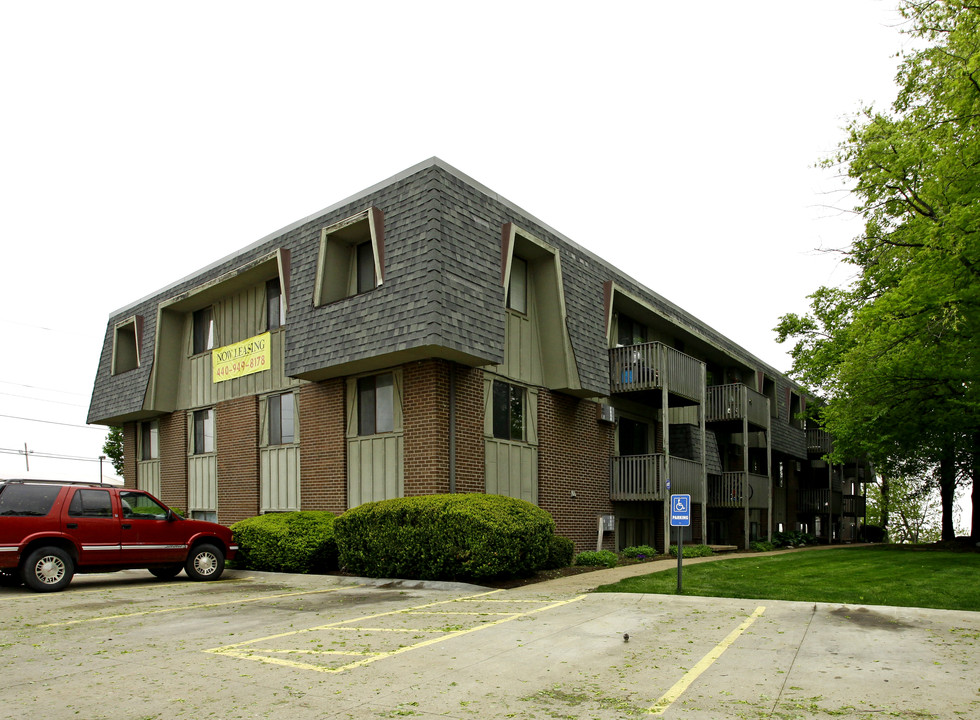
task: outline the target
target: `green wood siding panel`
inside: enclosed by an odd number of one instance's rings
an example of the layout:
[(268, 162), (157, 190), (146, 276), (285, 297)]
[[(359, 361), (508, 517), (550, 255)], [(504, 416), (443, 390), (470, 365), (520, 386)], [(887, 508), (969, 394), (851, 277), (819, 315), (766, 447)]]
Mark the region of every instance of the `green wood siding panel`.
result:
[(400, 432), (375, 436), (348, 438), (348, 506), (355, 507), (364, 503), (403, 496), (404, 477), (403, 460), (403, 437)]
[(538, 497), (538, 448), (527, 444), (504, 441), (492, 438), (485, 438), (486, 493), (491, 494), (498, 494), (522, 499), (536, 504)]
[(215, 453), (207, 455), (193, 455), (188, 458), (188, 511), (198, 510), (217, 511), (217, 457)]
[(159, 499), (161, 493), (160, 476), (160, 461), (156, 458), (155, 460), (139, 461), (137, 464), (137, 488), (148, 492)]
[(282, 445), (264, 448), (260, 452), (260, 510), (264, 512), (300, 510), (300, 449), (298, 445)]

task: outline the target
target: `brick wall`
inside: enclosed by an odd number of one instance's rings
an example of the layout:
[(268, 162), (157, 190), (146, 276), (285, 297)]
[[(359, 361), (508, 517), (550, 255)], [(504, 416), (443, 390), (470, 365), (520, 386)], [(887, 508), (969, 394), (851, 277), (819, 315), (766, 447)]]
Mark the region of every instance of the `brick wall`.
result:
[(160, 475), (161, 481), (161, 500), (168, 505), (186, 512), (188, 505), (187, 472), (187, 415), (183, 410), (159, 418)]
[(484, 408), (483, 404), (484, 375), (482, 370), (455, 365), (456, 417), (456, 492), (461, 493), (485, 492), (486, 483), (485, 472)]
[(123, 472), (124, 486), (130, 488), (135, 488), (137, 484), (137, 441), (138, 423), (125, 423), (123, 426)]
[(300, 387), (298, 401), (300, 436), (300, 459), (301, 477), (300, 498), (302, 510), (322, 510), (340, 514), (347, 509), (346, 452), (346, 426), (345, 383), (342, 377), (317, 383), (306, 384)]
[(403, 397), (402, 402), (404, 441), (404, 496), (424, 495), (449, 492), (449, 378), (450, 366), (447, 362), (439, 360), (427, 360), (403, 365)]
[[(613, 452), (614, 426), (600, 421), (596, 403), (541, 389), (538, 398), (539, 471), (539, 505), (555, 518), (558, 533), (575, 541), (577, 551), (596, 548), (598, 516), (613, 513), (609, 495), (609, 458)], [(603, 545), (611, 548), (614, 541), (612, 533), (605, 533)]]
[(258, 396), (247, 396), (218, 404), (215, 411), (217, 459), (217, 506), (219, 522), (228, 525), (243, 519), (257, 515), (259, 510), (258, 400)]

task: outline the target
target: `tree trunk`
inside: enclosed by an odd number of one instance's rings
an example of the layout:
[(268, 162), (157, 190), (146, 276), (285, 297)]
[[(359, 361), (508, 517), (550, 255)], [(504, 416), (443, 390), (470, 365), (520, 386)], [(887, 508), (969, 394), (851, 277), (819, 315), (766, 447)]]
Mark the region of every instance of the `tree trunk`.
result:
[(980, 540), (980, 501), (980, 488), (977, 487), (980, 482), (980, 431), (975, 431), (973, 437), (973, 447), (971, 452), (972, 506), (971, 531), (971, 538), (975, 541)]
[(945, 448), (940, 461), (940, 491), (942, 518), (941, 533), (941, 540), (946, 541), (955, 540), (955, 530), (953, 518), (956, 471), (955, 462), (955, 456), (951, 448)]
[(884, 535), (884, 542), (889, 542), (889, 533), (888, 529), (889, 523), (889, 515), (890, 493), (889, 479), (886, 475), (882, 475), (881, 494), (881, 524)]

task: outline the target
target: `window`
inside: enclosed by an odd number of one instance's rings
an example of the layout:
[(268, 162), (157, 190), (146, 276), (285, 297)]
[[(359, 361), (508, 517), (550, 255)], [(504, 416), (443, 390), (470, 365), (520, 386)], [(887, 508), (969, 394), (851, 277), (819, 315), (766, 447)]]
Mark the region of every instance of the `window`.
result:
[(72, 517), (111, 518), (113, 514), (109, 492), (104, 490), (87, 490), (81, 489), (76, 491), (69, 505), (68, 515)]
[(779, 415), (777, 402), (775, 381), (768, 377), (764, 377), (763, 384), (763, 394), (769, 399), (770, 411), (770, 416), (777, 419)]
[(165, 520), (167, 516), (167, 509), (158, 503), (152, 498), (144, 493), (128, 491), (124, 491), (119, 494), (122, 507), (123, 517), (128, 518), (150, 519)]
[(199, 410), (194, 412), (194, 439), (193, 454), (202, 454), (214, 452), (215, 438), (214, 409), (210, 409)]
[(376, 287), (374, 257), (372, 244), (369, 240), (356, 245), (356, 269), (357, 287), (356, 289), (358, 294), (366, 292)]
[(804, 419), (802, 415), (803, 408), (801, 395), (791, 392), (789, 394), (789, 422), (792, 427), (799, 429), (803, 429), (804, 425)]
[(113, 375), (120, 374), (138, 368), (140, 363), (139, 354), (139, 348), (142, 332), (143, 320), (142, 316), (134, 316), (116, 325), (115, 330), (111, 371)]
[(0, 487), (0, 516), (32, 516), (43, 517), (49, 513), (61, 489), (59, 485), (29, 485), (10, 484)]
[(649, 424), (634, 420), (627, 417), (621, 417), (619, 422), (618, 435), (620, 456), (628, 456), (645, 455), (649, 453)]
[(193, 312), (193, 354), (198, 355), (214, 348), (214, 330), (213, 311), (211, 307), (207, 307)]
[(372, 207), (322, 230), (314, 295), (314, 306), (320, 306), (375, 289), (384, 282), (384, 244), (383, 215), (378, 208)]
[(510, 282), (508, 288), (507, 307), (523, 314), (527, 314), (527, 261), (515, 255), (512, 259)]
[(285, 323), (285, 304), (282, 296), (280, 280), (276, 278), (266, 282), (267, 308), (267, 330), (273, 330), (282, 327)]
[(140, 427), (141, 434), (140, 439), (141, 445), (139, 459), (145, 461), (159, 458), (159, 422), (155, 420), (148, 422), (141, 422)]
[(618, 317), (618, 336), (617, 340), (619, 346), (627, 346), (639, 344), (643, 344), (647, 342), (647, 330), (645, 326), (639, 323), (628, 316), (620, 313)]
[(295, 406), (293, 392), (280, 395), (270, 396), (268, 400), (269, 430), (269, 445), (278, 445), (294, 443), (296, 438), (295, 427)]
[(493, 437), (500, 439), (518, 441), (525, 441), (524, 406), (525, 388), (494, 380), (492, 391), (492, 421)]
[(394, 431), (394, 380), (392, 372), (379, 375), (359, 378), (357, 382), (358, 435), (363, 436)]

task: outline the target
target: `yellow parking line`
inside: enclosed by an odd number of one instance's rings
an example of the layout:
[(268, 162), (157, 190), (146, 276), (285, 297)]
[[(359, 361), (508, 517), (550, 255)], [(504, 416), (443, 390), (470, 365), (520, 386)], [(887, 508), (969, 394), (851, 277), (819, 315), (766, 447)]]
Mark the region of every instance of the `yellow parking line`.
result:
[(346, 586), (326, 589), (269, 595), (253, 598), (240, 599), (221, 602), (195, 604), (163, 609), (141, 611), (130, 613), (100, 616), (89, 618), (50, 623), (34, 626), (38, 628), (58, 627), (84, 623), (111, 620), (148, 615), (216, 607), (228, 605), (243, 604), (258, 601), (304, 595), (333, 592), (347, 588), (356, 588), (362, 586), (356, 585)]
[[(287, 632), (230, 645), (209, 649), (204, 652), (325, 673), (338, 673), (375, 662), (379, 660), (422, 648), (518, 619), (523, 617), (552, 609), (584, 599), (585, 595), (565, 600), (553, 602), (547, 605), (530, 611), (513, 613), (494, 621), (469, 628), (445, 633), (412, 645), (404, 646), (392, 651), (373, 653), (368, 657), (334, 668), (325, 667), (297, 661), (263, 655), (261, 653), (282, 653), (290, 651), (262, 649), (246, 650), (246, 646), (310, 632), (332, 629), (350, 629), (369, 631), (362, 626), (348, 627), (341, 627), (354, 622), (361, 622), (378, 617), (401, 614), (416, 614), (418, 610), (450, 603), (471, 601), (475, 598), (482, 597), (500, 591), (492, 591), (454, 600), (441, 601), (402, 610), (395, 610), (309, 628)], [(345, 654), (354, 655), (369, 654), (355, 651)]]
[(765, 610), (765, 606), (760, 606), (734, 630), (719, 643), (693, 667), (666, 693), (652, 706), (647, 711), (653, 714), (661, 715), (674, 703), (693, 682), (697, 678), (715, 662), (722, 654), (756, 619), (762, 615)]

